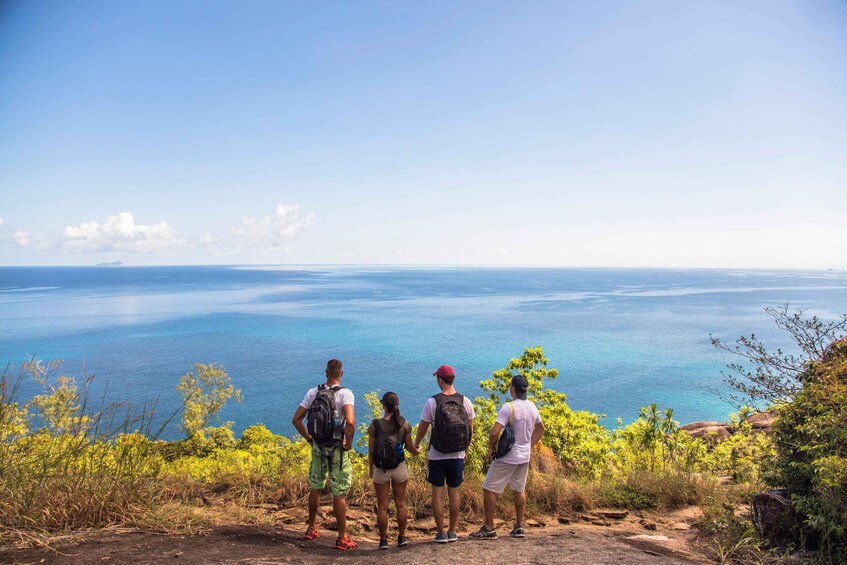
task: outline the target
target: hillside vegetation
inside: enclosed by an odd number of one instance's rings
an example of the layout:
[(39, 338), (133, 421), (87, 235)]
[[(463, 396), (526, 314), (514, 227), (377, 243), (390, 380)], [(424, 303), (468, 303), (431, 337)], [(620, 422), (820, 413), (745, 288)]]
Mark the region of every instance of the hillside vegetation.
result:
[[(715, 558), (726, 561), (742, 557), (760, 545), (747, 521), (732, 510), (768, 484), (787, 487), (792, 492), (807, 540), (814, 538), (824, 549), (820, 555), (841, 555), (845, 529), (847, 396), (847, 341), (834, 342), (818, 360), (804, 361), (798, 389), (778, 406), (780, 418), (774, 437), (754, 432), (746, 420), (754, 411), (745, 408), (731, 417), (732, 436), (719, 443), (708, 437), (694, 438), (681, 430), (670, 407), (644, 406), (632, 424), (604, 427), (604, 415), (570, 409), (565, 395), (546, 386), (558, 375), (540, 347), (529, 347), (482, 383), (475, 402), (477, 431), (469, 451), (463, 500), (465, 513), (481, 515), (481, 485), (486, 468), (487, 433), (508, 390), (510, 375), (521, 371), (530, 381), (529, 397), (538, 405), (547, 431), (535, 451), (527, 491), (529, 513), (564, 515), (600, 506), (633, 509), (669, 509), (697, 503), (707, 515), (703, 527), (713, 535)], [(249, 427), (238, 438), (232, 433), (232, 422), (210, 425), (227, 401), (241, 399), (222, 366), (198, 364), (178, 385), (185, 399), (180, 417), (186, 438), (168, 442), (155, 439), (159, 430), (151, 429), (154, 405), (133, 409), (130, 405), (92, 406), (89, 378), (80, 382), (58, 373), (59, 365), (31, 361), (23, 366), (19, 375), (0, 377), (0, 541), (9, 542), (33, 541), (56, 532), (124, 525), (172, 529), (190, 528), (203, 518), (199, 510), (213, 498), (241, 507), (270, 502), (284, 507), (305, 504), (310, 448), (302, 439), (277, 436), (260, 423)], [(409, 458), (408, 503), (412, 517), (431, 516), (429, 488), (425, 480), (425, 455)], [(372, 507), (374, 493), (366, 471), (366, 456), (354, 455), (354, 482), (348, 498), (353, 506)], [(32, 379), (43, 387), (43, 393), (24, 403), (17, 398), (21, 382)], [(374, 417), (380, 416), (377, 390), (365, 395)], [(509, 514), (510, 498), (501, 496), (502, 513)], [(359, 431), (360, 442), (368, 422), (362, 422)]]

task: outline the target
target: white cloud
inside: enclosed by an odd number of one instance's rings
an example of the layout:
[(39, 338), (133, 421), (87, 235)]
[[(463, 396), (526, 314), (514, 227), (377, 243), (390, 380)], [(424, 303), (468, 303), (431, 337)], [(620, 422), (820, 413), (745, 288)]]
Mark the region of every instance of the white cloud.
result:
[(95, 221), (85, 222), (77, 226), (67, 226), (64, 231), (64, 239), (63, 246), (65, 250), (80, 252), (103, 252), (118, 251), (134, 253), (152, 253), (165, 250), (182, 244), (173, 228), (163, 221), (150, 225), (136, 224), (132, 213), (124, 212), (107, 218), (102, 224)]
[(16, 231), (14, 235), (14, 239), (17, 245), (21, 247), (26, 247), (30, 245), (31, 241), (29, 232), (21, 230), (22, 231)]
[(1, 216), (0, 219), (0, 226), (4, 225), (4, 223), (5, 223), (3, 218)]
[(267, 215), (260, 219), (246, 216), (242, 216), (242, 225), (233, 230), (233, 235), (237, 238), (259, 243), (264, 243), (273, 247), (281, 246), (284, 241), (292, 239), (312, 224), (314, 213), (301, 214), (299, 204), (278, 204), (273, 214)]

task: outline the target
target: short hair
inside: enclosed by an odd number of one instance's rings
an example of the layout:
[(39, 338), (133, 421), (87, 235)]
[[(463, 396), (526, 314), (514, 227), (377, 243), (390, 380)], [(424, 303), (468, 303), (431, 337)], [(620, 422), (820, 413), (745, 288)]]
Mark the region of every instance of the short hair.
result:
[(438, 377), (448, 385), (452, 385), (453, 384), (455, 379), (455, 375), (447, 375), (443, 376)]
[(343, 366), (341, 361), (337, 359), (332, 359), (327, 362), (327, 366), (326, 371), (331, 374), (336, 375), (341, 373), (343, 369)]

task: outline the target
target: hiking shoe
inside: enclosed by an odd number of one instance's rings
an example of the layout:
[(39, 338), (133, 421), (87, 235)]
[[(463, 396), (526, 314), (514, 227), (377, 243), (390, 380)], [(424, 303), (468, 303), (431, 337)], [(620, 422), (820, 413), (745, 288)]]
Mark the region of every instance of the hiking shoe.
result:
[(388, 542), (386, 538), (381, 538), (379, 542), (379, 544), (378, 549), (383, 550), (387, 550), (389, 547)]
[(456, 532), (454, 531), (448, 530), (447, 535), (448, 542), (454, 542), (458, 541), (458, 537)]
[(404, 536), (398, 536), (397, 545), (397, 547), (402, 547), (407, 545), (408, 543), (408, 539)]
[(448, 543), (448, 537), (446, 533), (442, 532), (438, 533), (433, 540), (436, 543)]
[(308, 541), (312, 541), (318, 539), (320, 536), (317, 527), (308, 527), (305, 534), (304, 539)]
[(358, 545), (349, 534), (344, 538), (338, 537), (336, 540), (335, 548), (341, 550), (352, 550), (357, 548)]
[(510, 532), (509, 536), (516, 538), (524, 538), (525, 536), (524, 528), (520, 525), (516, 525), (514, 529)]
[(468, 536), (472, 539), (478, 539), (482, 540), (493, 539), (497, 539), (497, 534), (496, 529), (488, 530), (483, 526), (476, 532), (472, 533)]

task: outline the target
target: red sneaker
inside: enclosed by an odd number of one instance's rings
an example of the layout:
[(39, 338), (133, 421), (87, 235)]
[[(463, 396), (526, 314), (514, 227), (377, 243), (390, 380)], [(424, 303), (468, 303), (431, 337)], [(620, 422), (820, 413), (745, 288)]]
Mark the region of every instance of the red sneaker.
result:
[(344, 538), (338, 537), (336, 541), (335, 548), (341, 550), (352, 550), (358, 547), (358, 545), (349, 534)]
[(310, 541), (318, 539), (320, 536), (317, 527), (309, 527), (306, 531), (304, 538), (305, 540)]

